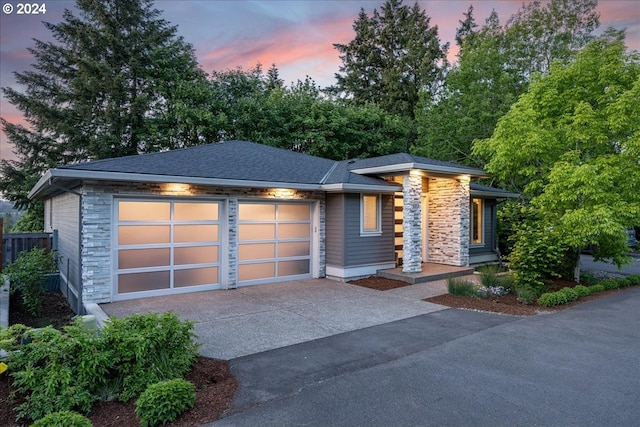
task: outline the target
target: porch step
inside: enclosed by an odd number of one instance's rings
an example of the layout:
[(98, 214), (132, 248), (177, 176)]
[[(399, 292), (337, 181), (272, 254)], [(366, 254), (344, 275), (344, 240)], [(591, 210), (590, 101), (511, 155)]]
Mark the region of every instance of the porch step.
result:
[(456, 277), (470, 275), (474, 272), (474, 267), (461, 267), (430, 263), (422, 263), (422, 271), (418, 273), (403, 273), (401, 267), (392, 269), (378, 270), (377, 275), (384, 278), (403, 281), (407, 283), (413, 284), (431, 282), (446, 279), (450, 277)]

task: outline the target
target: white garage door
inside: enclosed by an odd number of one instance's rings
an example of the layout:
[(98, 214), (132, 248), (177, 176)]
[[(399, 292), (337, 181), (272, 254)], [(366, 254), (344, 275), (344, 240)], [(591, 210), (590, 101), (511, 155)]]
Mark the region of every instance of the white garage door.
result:
[(114, 299), (123, 299), (137, 297), (144, 295), (159, 295), (197, 290), (220, 288), (220, 244), (221, 240), (220, 220), (221, 202), (209, 201), (129, 200), (116, 200), (115, 246), (114, 263), (116, 274)]
[(288, 203), (240, 202), (239, 206), (238, 219), (238, 283), (242, 285), (265, 283), (311, 277), (311, 205), (307, 203)]

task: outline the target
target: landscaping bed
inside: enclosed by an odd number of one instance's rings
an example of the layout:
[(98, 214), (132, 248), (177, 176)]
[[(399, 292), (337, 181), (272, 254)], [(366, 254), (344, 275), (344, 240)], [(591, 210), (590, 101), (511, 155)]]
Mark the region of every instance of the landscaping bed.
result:
[[(237, 382), (230, 372), (227, 361), (198, 357), (185, 378), (194, 384), (196, 392), (195, 406), (183, 414), (168, 426), (197, 426), (217, 420), (230, 406), (237, 388)], [(58, 329), (70, 324), (74, 314), (63, 295), (58, 292), (47, 292), (41, 316), (37, 319), (27, 312), (18, 298), (12, 296), (10, 308), (10, 324), (21, 323), (31, 327), (42, 327), (51, 325)], [(110, 401), (97, 402), (87, 416), (95, 426), (136, 426), (141, 425), (134, 412), (135, 399), (124, 403), (114, 399)], [(0, 376), (0, 426), (20, 426), (15, 421), (14, 409), (20, 402), (13, 402), (9, 398), (12, 387), (12, 379), (5, 373)]]

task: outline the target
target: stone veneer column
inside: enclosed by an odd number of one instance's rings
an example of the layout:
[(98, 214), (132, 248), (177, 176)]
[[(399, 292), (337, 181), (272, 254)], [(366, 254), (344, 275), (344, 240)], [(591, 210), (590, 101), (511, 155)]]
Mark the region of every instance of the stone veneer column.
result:
[(404, 177), (403, 184), (403, 272), (408, 273), (414, 273), (421, 272), (422, 268), (422, 211), (421, 207), (422, 191), (422, 177), (419, 175), (412, 175), (410, 174)]

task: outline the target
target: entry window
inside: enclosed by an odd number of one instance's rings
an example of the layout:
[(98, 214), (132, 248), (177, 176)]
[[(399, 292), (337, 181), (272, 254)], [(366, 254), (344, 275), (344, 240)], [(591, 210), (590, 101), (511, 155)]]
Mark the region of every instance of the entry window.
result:
[(156, 291), (160, 294), (169, 292), (173, 289), (195, 286), (210, 286), (219, 287), (220, 253), (220, 202), (145, 200), (117, 200), (116, 207), (117, 252), (115, 259), (118, 279), (116, 293), (120, 295), (145, 291)]
[(381, 204), (380, 195), (373, 195), (363, 194), (361, 197), (361, 234), (381, 234)]
[(471, 244), (483, 244), (483, 200), (478, 198), (472, 198), (470, 217), (471, 223)]

